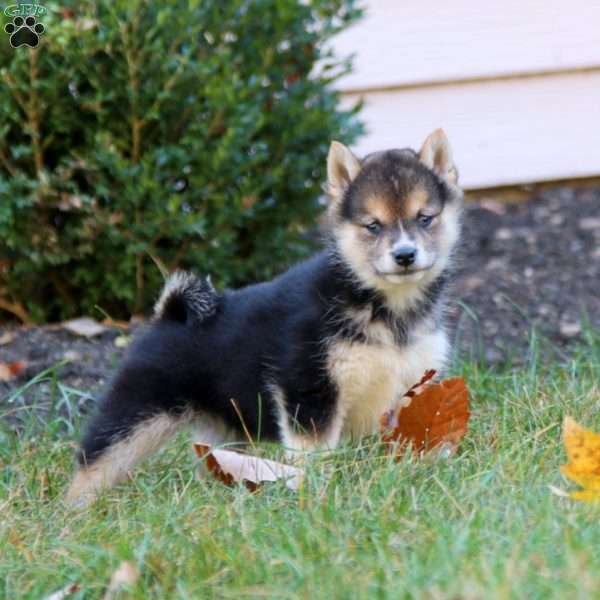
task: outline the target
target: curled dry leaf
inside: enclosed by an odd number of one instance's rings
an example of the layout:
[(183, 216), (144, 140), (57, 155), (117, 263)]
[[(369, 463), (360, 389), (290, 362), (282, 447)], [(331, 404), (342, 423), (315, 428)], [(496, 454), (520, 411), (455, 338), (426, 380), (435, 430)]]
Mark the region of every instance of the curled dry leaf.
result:
[(44, 600), (63, 600), (67, 598), (71, 595), (75, 593), (80, 589), (78, 583), (72, 583), (59, 590), (47, 596)]
[(10, 344), (15, 338), (14, 333), (10, 331), (7, 331), (0, 335), (0, 346)]
[(134, 585), (139, 578), (140, 573), (137, 567), (129, 561), (123, 561), (112, 575), (107, 589), (103, 598), (103, 600), (111, 600), (117, 597), (120, 591), (125, 587), (130, 587)]
[(107, 330), (107, 327), (89, 317), (80, 317), (82, 318), (72, 319), (61, 324), (63, 328), (76, 335), (87, 338), (91, 338), (99, 335), (103, 333)]
[(205, 459), (206, 468), (216, 478), (229, 486), (239, 483), (244, 483), (249, 490), (254, 491), (264, 482), (283, 481), (288, 488), (295, 491), (299, 488), (303, 473), (301, 469), (281, 463), (234, 451), (216, 449), (212, 449), (210, 445), (196, 442), (193, 446), (198, 457)]
[(396, 443), (399, 452), (410, 444), (416, 452), (425, 452), (442, 444), (453, 452), (466, 432), (470, 416), (467, 386), (462, 378), (447, 379), (437, 383), (430, 383), (435, 371), (426, 371), (422, 379), (405, 394), (403, 407), (384, 414), (380, 421), (382, 440), (391, 445)]
[(561, 467), (561, 471), (565, 477), (580, 485), (583, 489), (570, 492), (569, 496), (574, 499), (589, 502), (600, 501), (600, 435), (579, 425), (572, 417), (566, 415), (563, 425), (563, 438), (569, 462)]
[(107, 327), (112, 328), (117, 328), (123, 330), (128, 330), (130, 326), (130, 322), (121, 320), (117, 320), (109, 317), (105, 317), (101, 322), (101, 324)]
[(16, 377), (26, 368), (27, 364), (26, 362), (21, 360), (8, 363), (0, 362), (0, 381), (8, 382), (9, 381)]
[[(420, 381), (412, 386), (404, 395), (400, 403), (403, 408), (411, 404), (412, 398), (419, 394), (424, 390), (424, 386), (435, 376), (436, 371), (433, 369), (426, 371)], [(395, 430), (398, 426), (398, 417), (401, 411), (397, 409), (393, 409), (383, 414), (380, 420), (380, 428), (382, 435), (389, 430)]]

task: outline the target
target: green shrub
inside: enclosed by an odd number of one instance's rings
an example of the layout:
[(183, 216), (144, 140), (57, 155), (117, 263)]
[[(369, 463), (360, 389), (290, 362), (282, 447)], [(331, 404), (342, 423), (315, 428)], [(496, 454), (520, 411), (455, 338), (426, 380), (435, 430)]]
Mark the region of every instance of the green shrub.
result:
[(359, 16), (354, 0), (180, 0), (164, 3), (137, 0), (44, 3), (50, 12), (39, 19), (47, 27), (37, 50), (11, 47), (0, 31), (0, 316), (15, 315), (22, 319), (53, 320), (101, 309), (119, 318), (148, 308), (162, 281), (161, 271), (182, 267), (211, 273), (217, 285), (234, 285), (272, 276), (286, 264), (308, 252), (310, 246), (305, 233), (315, 220), (329, 139), (337, 137), (350, 143), (360, 131), (355, 111), (342, 111), (330, 83), (348, 69), (348, 61), (335, 58), (327, 49), (328, 38)]

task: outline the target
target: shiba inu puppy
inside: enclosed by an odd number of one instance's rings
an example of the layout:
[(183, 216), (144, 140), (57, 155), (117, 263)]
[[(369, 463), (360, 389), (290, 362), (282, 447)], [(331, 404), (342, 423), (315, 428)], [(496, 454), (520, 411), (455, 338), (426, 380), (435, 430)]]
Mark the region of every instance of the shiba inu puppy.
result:
[(212, 444), (246, 438), (278, 440), (292, 452), (335, 448), (342, 435), (357, 437), (377, 431), (379, 416), (397, 404), (405, 391), (429, 368), (442, 369), (450, 349), (443, 319), (445, 289), (450, 277), (453, 251), (459, 238), (462, 197), (447, 137), (438, 129), (427, 138), (419, 152), (408, 149), (377, 152), (359, 161), (343, 144), (332, 142), (327, 161), (328, 227), (325, 249), (310, 259), (295, 266), (272, 281), (220, 293), (204, 278), (179, 271), (169, 278), (156, 305), (154, 320), (134, 344), (98, 407), (81, 444), (78, 469), (67, 495), (69, 502), (83, 504), (124, 477), (142, 459), (155, 451), (184, 425), (196, 426), (199, 439)]

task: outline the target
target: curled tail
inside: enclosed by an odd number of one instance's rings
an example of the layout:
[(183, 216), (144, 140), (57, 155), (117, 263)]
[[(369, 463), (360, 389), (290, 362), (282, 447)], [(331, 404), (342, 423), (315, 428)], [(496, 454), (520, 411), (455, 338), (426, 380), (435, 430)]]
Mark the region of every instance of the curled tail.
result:
[(167, 279), (160, 296), (155, 305), (154, 312), (156, 320), (168, 320), (186, 323), (198, 323), (215, 314), (218, 305), (219, 297), (208, 277), (200, 277), (184, 271), (176, 271)]

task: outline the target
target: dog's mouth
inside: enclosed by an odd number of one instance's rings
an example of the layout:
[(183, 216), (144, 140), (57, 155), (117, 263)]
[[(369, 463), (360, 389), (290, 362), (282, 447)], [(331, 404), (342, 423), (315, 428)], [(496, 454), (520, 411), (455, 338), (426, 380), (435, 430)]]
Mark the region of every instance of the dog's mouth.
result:
[(431, 269), (433, 265), (431, 265), (426, 267), (417, 269), (408, 267), (401, 270), (397, 270), (386, 272), (375, 269), (378, 276), (391, 283), (405, 283), (420, 280), (425, 274), (425, 273)]

